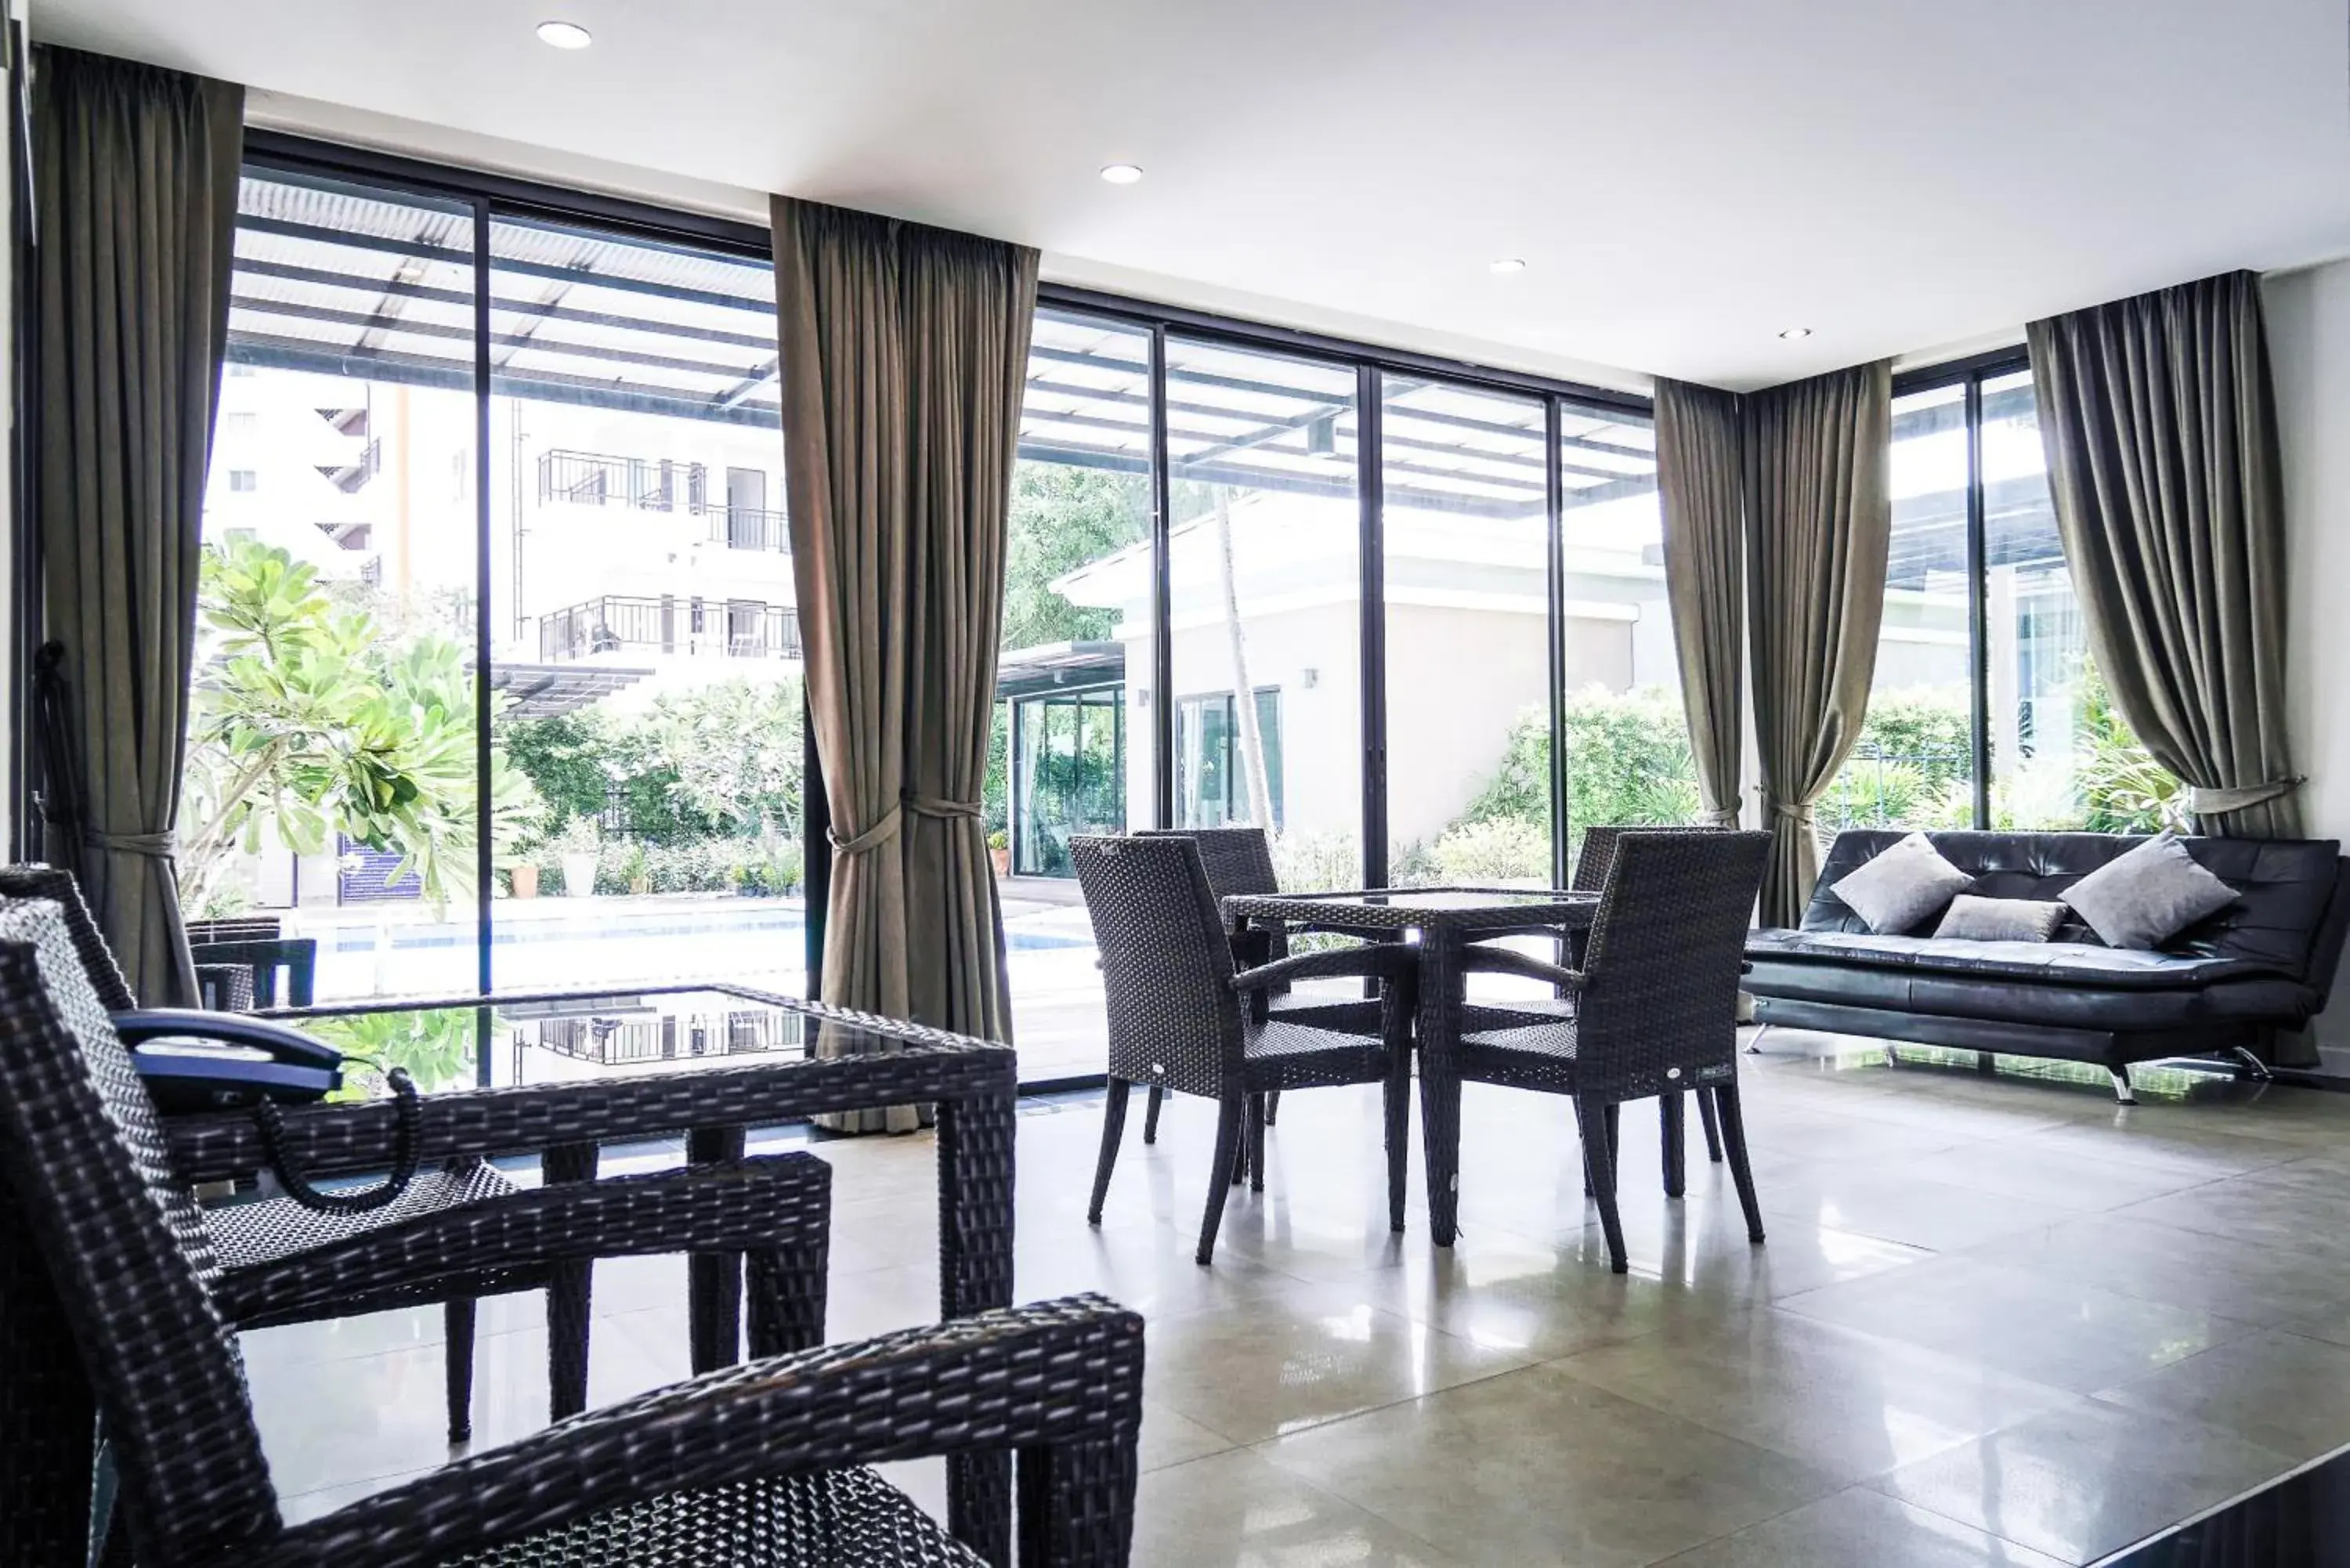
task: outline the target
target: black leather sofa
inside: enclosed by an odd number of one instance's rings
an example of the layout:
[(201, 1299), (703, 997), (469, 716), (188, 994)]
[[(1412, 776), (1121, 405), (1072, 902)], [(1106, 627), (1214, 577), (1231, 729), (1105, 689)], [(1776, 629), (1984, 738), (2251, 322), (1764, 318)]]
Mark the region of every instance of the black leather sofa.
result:
[[(2239, 899), (2153, 952), (2110, 949), (2077, 920), (2068, 920), (2047, 944), (1939, 940), (1930, 936), (1939, 911), (1914, 932), (1878, 936), (1830, 890), (1835, 882), (1902, 837), (1901, 830), (1847, 830), (1831, 846), (1800, 928), (1752, 932), (1747, 981), (1757, 1022), (1989, 1052), (2074, 1060), (2106, 1065), (2124, 1103), (2129, 1103), (2128, 1064), (2166, 1057), (2232, 1054), (2264, 1072), (2282, 1031), (2297, 1030), (2323, 1009), (2350, 929), (2350, 865), (2334, 841), (2182, 838), (2193, 858), (2238, 891)], [(1975, 896), (2059, 901), (2074, 881), (2142, 841), (2138, 836), (2079, 833), (1929, 833), (1939, 853), (1975, 878)]]

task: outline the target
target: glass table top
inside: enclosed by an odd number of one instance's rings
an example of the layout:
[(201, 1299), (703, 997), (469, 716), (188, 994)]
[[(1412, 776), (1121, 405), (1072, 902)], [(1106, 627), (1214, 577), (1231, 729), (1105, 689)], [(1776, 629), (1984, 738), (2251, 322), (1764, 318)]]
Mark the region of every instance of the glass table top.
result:
[(1341, 927), (1402, 929), (1436, 927), (1478, 929), (1509, 925), (1513, 919), (1527, 924), (1587, 924), (1598, 902), (1596, 895), (1537, 888), (1429, 887), (1232, 896), (1221, 900), (1226, 919), (1315, 923)]
[(691, 988), (570, 992), (353, 1003), (272, 1011), (268, 1013), (344, 1053), (348, 1090), (369, 1096), (380, 1090), (380, 1075), (369, 1064), (405, 1067), (422, 1092), (599, 1079), (720, 1065), (747, 1058), (812, 1055), (820, 1033), (879, 1047), (889, 1038), (881, 1032), (826, 1015), (796, 999), (736, 988), (707, 985)]

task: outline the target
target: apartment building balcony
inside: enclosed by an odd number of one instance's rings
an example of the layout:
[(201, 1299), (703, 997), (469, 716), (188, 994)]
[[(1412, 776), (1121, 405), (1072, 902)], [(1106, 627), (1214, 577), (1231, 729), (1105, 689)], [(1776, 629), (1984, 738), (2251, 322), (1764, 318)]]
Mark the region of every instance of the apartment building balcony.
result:
[(769, 477), (764, 470), (731, 468), (721, 471), (722, 495), (712, 496), (712, 472), (707, 464), (550, 449), (538, 457), (539, 502), (619, 507), (684, 516), (696, 524), (703, 537), (734, 550), (788, 553), (789, 542), (785, 512), (765, 505)]
[(608, 655), (798, 659), (803, 655), (797, 608), (748, 600), (710, 600), (697, 597), (602, 596), (539, 618), (538, 642), (540, 661), (550, 663), (582, 660)]

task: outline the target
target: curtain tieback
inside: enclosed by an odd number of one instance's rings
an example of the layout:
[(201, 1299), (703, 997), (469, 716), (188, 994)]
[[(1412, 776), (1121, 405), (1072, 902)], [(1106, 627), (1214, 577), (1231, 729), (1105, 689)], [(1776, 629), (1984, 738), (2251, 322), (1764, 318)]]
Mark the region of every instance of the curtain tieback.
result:
[(2189, 787), (2189, 811), (2198, 815), (2222, 815), (2243, 810), (2281, 798), (2297, 789), (2304, 780), (2300, 775), (2251, 785), (2204, 788)]
[(893, 805), (872, 826), (854, 836), (845, 837), (834, 830), (827, 828), (827, 838), (836, 854), (846, 856), (860, 855), (878, 848), (897, 836), (900, 829), (902, 818), (900, 810)]
[(176, 856), (175, 836), (172, 832), (120, 834), (110, 833), (93, 828), (86, 828), (82, 836), (86, 846), (108, 851), (160, 859), (172, 859)]
[(984, 815), (982, 802), (953, 800), (923, 794), (913, 791), (907, 791), (900, 796), (904, 805), (919, 815), (935, 820), (980, 819)]
[(1717, 828), (1737, 828), (1742, 815), (1737, 806), (1723, 806), (1706, 809), (1700, 813), (1706, 825)]
[(1764, 793), (1763, 799), (1771, 813), (1776, 817), (1808, 826), (1814, 820), (1814, 809), (1811, 803), (1791, 803)]

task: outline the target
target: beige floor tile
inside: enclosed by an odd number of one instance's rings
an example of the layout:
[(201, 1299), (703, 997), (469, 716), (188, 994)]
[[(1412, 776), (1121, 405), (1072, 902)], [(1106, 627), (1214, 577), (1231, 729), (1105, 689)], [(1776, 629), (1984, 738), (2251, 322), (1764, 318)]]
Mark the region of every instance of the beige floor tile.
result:
[(2248, 1325), (2197, 1311), (2141, 1300), (2092, 1286), (1959, 1258), (1940, 1258), (1888, 1273), (1791, 1296), (1779, 1303), (1787, 1311), (1920, 1346), (1993, 1370), (2085, 1394), (2144, 1374), (2250, 1332)]
[(1478, 1560), (1453, 1558), (1377, 1516), (1266, 1462), (1253, 1450), (1239, 1449), (1144, 1474), (1139, 1488), (1133, 1568), (1471, 1568)]
[(1295, 1435), (1261, 1449), (1273, 1462), (1474, 1563), (1599, 1568), (1646, 1563), (1767, 1518), (1835, 1490), (1833, 1481), (1796, 1461), (1727, 1438), (1541, 1366)]
[(2289, 1326), (2342, 1305), (2350, 1294), (2350, 1272), (2334, 1261), (2297, 1249), (2265, 1246), (2178, 1228), (2162, 1221), (2159, 1204), (2136, 1215), (2115, 1213), (2061, 1219), (2027, 1233), (2007, 1237), (1972, 1250), (1970, 1254), (1992, 1264), (2087, 1283), (2150, 1301), (2168, 1303), (2254, 1324)]
[(1667, 1560), (1664, 1568), (2063, 1568), (2060, 1561), (1863, 1488), (1851, 1488)]
[(1669, 1327), (1646, 1337), (1586, 1351), (1554, 1364), (1559, 1371), (1731, 1437), (1788, 1455), (1842, 1482), (1855, 1481), (1918, 1460), (2071, 1399), (2065, 1392), (1909, 1345), (1766, 1308), (1752, 1311), (1741, 1321)]
[(2285, 1470), (2288, 1459), (2220, 1428), (2082, 1399), (1879, 1479), (1869, 1484), (1899, 1500), (2072, 1563), (2091, 1563)]
[(1807, 1177), (1781, 1180), (1761, 1189), (1760, 1199), (1767, 1217), (1804, 1228), (1829, 1228), (1939, 1251), (1961, 1250), (2043, 1225), (2051, 1215), (2077, 1211), (2044, 1199), (2024, 1199), (1952, 1180), (1933, 1179), (1914, 1173), (1917, 1167), (1889, 1169), (1872, 1160), (1844, 1160), (1814, 1168)]
[(2186, 1417), (2231, 1430), (2295, 1460), (2310, 1459), (2350, 1444), (2350, 1350), (2288, 1333), (2270, 1331), (2232, 1341), (2137, 1379), (2099, 1392), (2099, 1400), (2128, 1408)]

